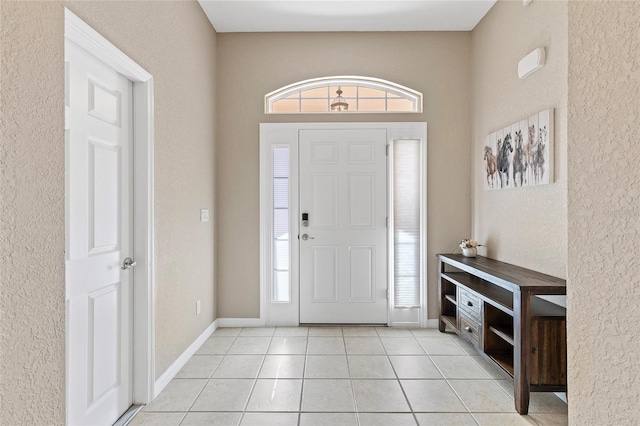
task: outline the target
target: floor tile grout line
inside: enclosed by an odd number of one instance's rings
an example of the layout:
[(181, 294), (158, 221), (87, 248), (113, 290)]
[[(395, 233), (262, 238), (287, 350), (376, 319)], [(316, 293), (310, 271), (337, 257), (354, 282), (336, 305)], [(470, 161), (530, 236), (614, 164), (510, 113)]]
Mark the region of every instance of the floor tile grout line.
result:
[[(388, 361), (391, 366), (397, 381), (401, 389), (409, 407), (410, 408), (412, 413), (413, 413), (413, 409), (405, 392), (400, 381), (400, 379), (394, 366), (390, 358), (390, 356), (388, 352), (386, 347), (382, 341), (383, 340), (379, 337), (382, 346)], [(415, 420), (415, 416), (414, 414), (414, 418)], [(416, 422), (417, 424), (417, 419)]]
[[(203, 386), (198, 393), (189, 406), (190, 407), (186, 410), (187, 414), (191, 409), (206, 387), (210, 380), (211, 379), (206, 379), (206, 381)], [(182, 419), (181, 422), (179, 423), (182, 423)]]
[[(514, 392), (513, 390), (510, 392), (498, 383), (498, 380), (506, 380), (504, 379), (496, 379), (492, 377), (492, 379), (496, 384), (499, 387), (505, 392), (510, 399), (514, 399)], [(513, 386), (513, 383), (512, 384)]]
[[(200, 396), (209, 383), (212, 377), (215, 372), (219, 367), (222, 362), (227, 355), (228, 352), (235, 342), (240, 333), (238, 333), (235, 337), (233, 342), (228, 346), (227, 350), (218, 364), (207, 380), (202, 388), (187, 410), (187, 413), (189, 413)], [(184, 419), (181, 422), (181, 423), (185, 420)], [(186, 417), (186, 413), (184, 417)]]
[[(491, 375), (491, 374), (486, 367), (482, 365), (482, 363), (472, 358), (477, 358), (484, 361), (485, 360), (481, 357), (483, 356), (479, 354), (477, 356), (471, 355), (469, 355), (476, 364), (480, 366), (482, 369), (491, 379), (496, 380), (507, 380), (506, 378), (502, 379), (497, 379)], [(499, 368), (501, 367), (497, 367), (495, 368)], [(511, 378), (512, 380), (513, 382), (513, 378)]]
[(445, 380), (447, 384), (452, 391), (456, 396), (458, 399), (467, 410), (470, 414), (471, 412), (471, 410), (470, 409), (459, 394), (458, 393), (453, 387), (448, 379), (445, 378)]
[(405, 399), (416, 424), (417, 426), (419, 423), (416, 416), (412, 406), (401, 382), (398, 374), (395, 367), (392, 362), (386, 350), (383, 345), (387, 359), (396, 377), (396, 379)]
[(249, 402), (255, 390), (260, 372), (263, 366), (266, 359), (267, 354), (271, 345), (273, 341), (273, 336), (275, 333), (275, 328), (274, 331), (271, 336), (271, 337), (264, 354), (262, 354), (262, 361), (258, 370), (251, 389), (249, 393), (243, 409), (243, 413), (241, 417), (240, 423), (244, 417), (248, 407)]
[[(470, 413), (472, 412), (469, 413), (476, 424), (480, 426), (480, 422), (479, 421), (474, 415), (474, 413)], [(476, 414), (478, 414), (477, 412)]]
[(447, 378), (444, 373), (441, 369), (436, 363), (433, 359), (431, 355), (427, 354), (428, 357), (431, 362), (438, 371), (444, 380), (447, 380)]
[(210, 379), (206, 379), (206, 381), (196, 396), (193, 400), (189, 407), (186, 411), (187, 413), (191, 411), (191, 409), (195, 403), (201, 395), (204, 390), (208, 384), (211, 379), (209, 378)]
[(309, 341), (309, 329), (307, 328), (305, 349), (304, 354), (303, 368), (302, 375), (301, 381), (302, 379), (299, 405), (298, 426), (300, 426), (301, 418), (302, 407), (304, 394), (306, 372)]
[(179, 425), (177, 426), (182, 425), (182, 424), (186, 418), (186, 417), (188, 413), (188, 412), (189, 411), (185, 412), (184, 413), (178, 424)]
[(356, 414), (356, 426), (360, 426), (360, 419), (358, 415), (358, 407), (351, 373), (345, 338), (341, 328), (343, 343), (345, 350), (345, 356), (347, 365), (347, 369), (352, 396), (354, 409)]
[[(449, 385), (454, 391), (458, 397), (463, 403), (466, 408), (466, 405), (462, 399), (455, 390), (451, 384), (450, 381), (469, 381), (474, 379), (447, 379), (447, 382)], [(515, 409), (514, 407), (513, 411), (508, 412), (496, 411), (487, 411), (483, 413), (512, 413), (510, 414), (516, 413)], [(496, 383), (494, 379), (490, 378), (491, 379), (478, 379), (481, 380), (487, 381), (491, 382), (500, 388), (504, 391), (500, 385)], [(513, 407), (514, 401), (515, 400), (511, 400), (512, 405)], [(471, 412), (470, 408), (468, 412)]]

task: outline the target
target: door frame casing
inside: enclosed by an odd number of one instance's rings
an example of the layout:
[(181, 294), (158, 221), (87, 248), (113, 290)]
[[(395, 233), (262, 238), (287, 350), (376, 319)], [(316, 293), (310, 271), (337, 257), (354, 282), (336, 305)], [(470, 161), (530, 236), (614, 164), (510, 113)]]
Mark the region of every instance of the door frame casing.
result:
[[(153, 76), (68, 9), (65, 7), (65, 39), (72, 42), (131, 81), (133, 85), (133, 191), (134, 195), (133, 212), (133, 252), (137, 265), (133, 270), (133, 338), (132, 342), (133, 404), (146, 404), (154, 398), (155, 365), (155, 348), (154, 339), (155, 333), (154, 302), (154, 218), (153, 198), (154, 170), (153, 166), (154, 126), (154, 85)], [(69, 341), (66, 335), (67, 366), (65, 371), (69, 370), (68, 359)], [(68, 161), (65, 167), (65, 179), (69, 179)], [(68, 315), (65, 320), (68, 329)], [(67, 211), (64, 216), (69, 220)], [(67, 406), (69, 392), (67, 388)], [(69, 85), (66, 80), (65, 89)]]
[[(422, 153), (421, 159), (422, 177), (421, 185), (422, 205), (421, 223), (422, 227), (421, 262), (421, 306), (418, 311), (400, 310), (392, 307), (393, 287), (391, 259), (388, 259), (388, 287), (390, 295), (388, 299), (388, 322), (390, 326), (426, 327), (428, 323), (427, 282), (426, 260), (427, 246), (427, 198), (426, 190), (427, 156), (427, 124), (423, 122), (369, 122), (327, 123), (260, 123), (260, 324), (272, 326), (299, 326), (299, 242), (297, 238), (298, 232), (299, 203), (298, 180), (298, 150), (299, 130), (387, 129), (387, 144), (392, 144), (394, 140), (409, 139), (421, 141)], [(271, 303), (272, 265), (272, 161), (271, 152), (274, 147), (288, 147), (290, 155), (289, 196), (289, 228), (294, 235), (290, 239), (290, 247), (291, 301), (286, 303)], [(393, 253), (389, 248), (392, 244), (392, 226), (390, 223), (387, 254)], [(392, 171), (391, 154), (388, 158), (388, 183)], [(394, 208), (388, 200), (388, 209)], [(389, 201), (391, 194), (387, 187)], [(389, 210), (387, 216), (392, 217)]]

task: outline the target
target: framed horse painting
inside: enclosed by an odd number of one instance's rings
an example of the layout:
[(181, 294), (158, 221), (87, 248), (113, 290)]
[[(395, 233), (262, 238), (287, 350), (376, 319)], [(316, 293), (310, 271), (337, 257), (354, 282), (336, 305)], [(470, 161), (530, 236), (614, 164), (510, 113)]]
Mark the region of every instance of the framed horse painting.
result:
[(553, 183), (554, 164), (553, 160), (554, 130), (554, 109), (547, 109), (488, 135), (483, 151), (484, 189), (489, 190), (516, 188), (541, 185)]

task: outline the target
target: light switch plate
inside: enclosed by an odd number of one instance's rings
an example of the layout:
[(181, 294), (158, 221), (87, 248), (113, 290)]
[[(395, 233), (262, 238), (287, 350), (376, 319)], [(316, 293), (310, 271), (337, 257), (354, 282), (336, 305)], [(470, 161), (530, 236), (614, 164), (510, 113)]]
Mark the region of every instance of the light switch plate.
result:
[(201, 209), (200, 212), (200, 218), (201, 222), (209, 222), (209, 210), (207, 209)]

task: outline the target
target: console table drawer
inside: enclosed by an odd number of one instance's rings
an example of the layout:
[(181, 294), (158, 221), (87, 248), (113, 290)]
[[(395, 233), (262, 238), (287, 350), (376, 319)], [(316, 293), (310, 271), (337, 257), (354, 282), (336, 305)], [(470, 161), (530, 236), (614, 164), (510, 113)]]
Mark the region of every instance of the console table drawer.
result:
[(474, 346), (480, 347), (480, 341), (481, 327), (479, 323), (474, 319), (463, 314), (459, 315), (459, 325), (460, 335), (464, 338), (471, 341)]
[(458, 306), (464, 310), (470, 316), (475, 318), (480, 323), (481, 311), (481, 301), (478, 296), (462, 288), (458, 288), (459, 293), (458, 298), (459, 302)]

